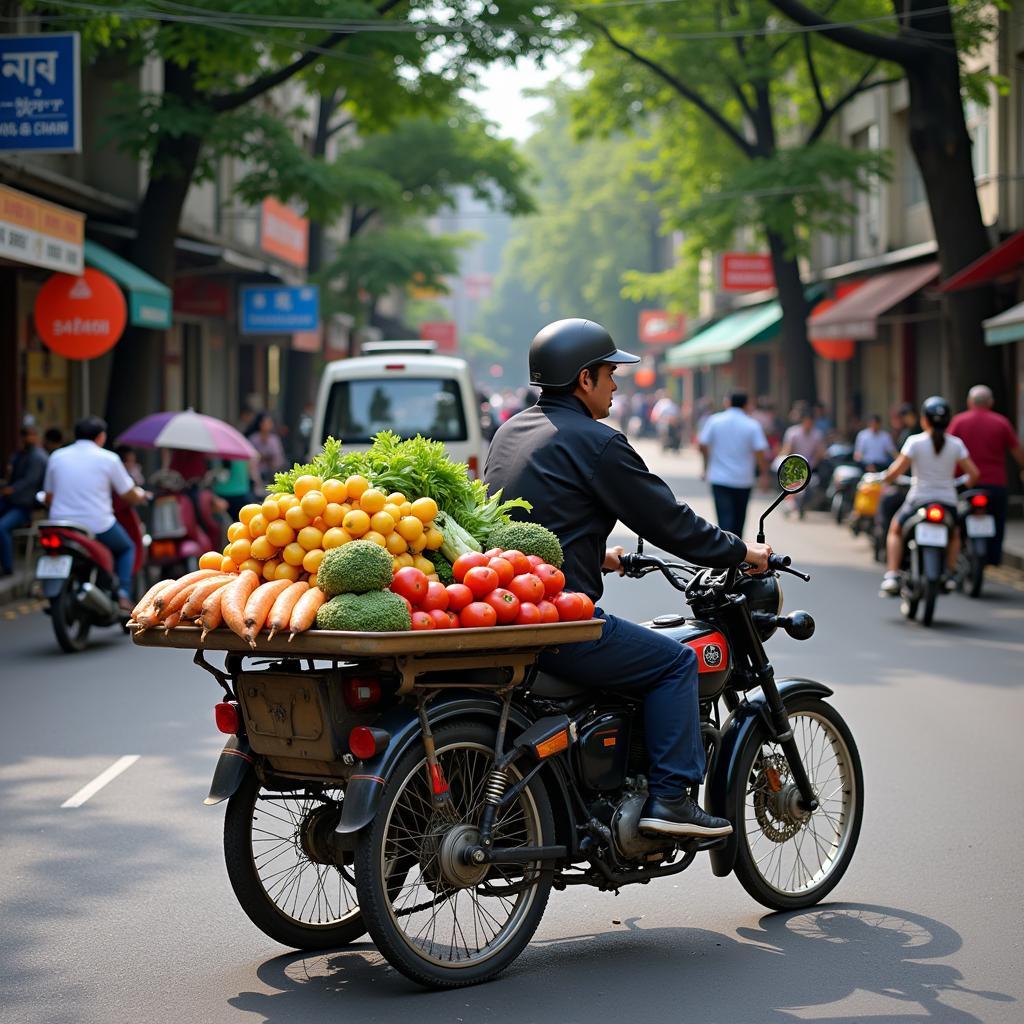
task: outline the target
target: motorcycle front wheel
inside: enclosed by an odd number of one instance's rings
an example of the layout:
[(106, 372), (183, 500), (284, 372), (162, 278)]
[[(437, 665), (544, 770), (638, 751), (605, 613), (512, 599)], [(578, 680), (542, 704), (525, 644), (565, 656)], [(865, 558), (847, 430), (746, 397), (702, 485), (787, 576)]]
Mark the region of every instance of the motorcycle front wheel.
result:
[[(437, 759), (449, 788), (447, 801), (435, 802), (422, 744), (416, 744), (400, 761), (384, 790), (374, 821), (360, 836), (356, 854), (357, 891), (369, 934), (390, 964), (413, 981), (431, 989), (455, 988), (491, 980), (515, 960), (538, 928), (552, 887), (552, 870), (539, 864), (479, 866), (465, 863), (464, 851), (478, 843), (480, 822), (493, 761), (495, 731), (484, 724), (464, 722), (439, 728), (435, 734)], [(496, 847), (541, 846), (553, 841), (554, 829), (550, 805), (543, 782), (534, 776), (496, 816), (492, 837)], [(515, 767), (508, 769), (509, 789), (522, 779)]]
[(50, 615), (55, 636), (59, 645), (64, 652), (71, 653), (81, 652), (87, 647), (91, 624), (85, 612), (80, 608), (77, 598), (77, 585), (74, 579), (70, 578), (65, 582), (59, 594), (50, 601)]
[(735, 874), (747, 892), (764, 906), (780, 911), (806, 908), (819, 902), (833, 889), (847, 870), (857, 845), (863, 814), (863, 777), (859, 754), (851, 732), (838, 712), (822, 699), (801, 696), (786, 705), (800, 757), (819, 802), (818, 809), (809, 813), (800, 809), (797, 790), (784, 753), (776, 743), (758, 732), (742, 751), (737, 773), (744, 785), (738, 788), (734, 818), (739, 832)]
[(288, 792), (264, 790), (255, 774), (250, 772), (227, 804), (224, 827), (224, 849), (227, 872), (238, 902), (252, 922), (272, 939), (292, 948), (311, 950), (335, 948), (349, 944), (366, 932), (357, 901), (351, 863), (333, 863), (324, 840), (340, 819), (341, 791), (310, 788)]

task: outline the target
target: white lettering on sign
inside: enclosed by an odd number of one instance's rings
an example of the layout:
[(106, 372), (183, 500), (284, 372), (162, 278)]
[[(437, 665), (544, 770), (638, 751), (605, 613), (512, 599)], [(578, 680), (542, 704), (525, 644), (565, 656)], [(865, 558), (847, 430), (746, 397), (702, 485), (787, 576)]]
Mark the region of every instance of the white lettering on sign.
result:
[(109, 319), (88, 319), (76, 317), (62, 320), (53, 320), (52, 325), (54, 336), (72, 335), (76, 336), (89, 335), (105, 336), (111, 333), (111, 325)]
[(37, 75), (46, 80), (52, 85), (56, 83), (57, 74), (56, 65), (59, 53), (54, 51), (19, 52), (0, 53), (0, 74), (7, 78), (14, 78), (29, 88), (35, 87)]
[(265, 219), (265, 232), (268, 239), (278, 242), (291, 248), (300, 249), (305, 246), (305, 234), (301, 227), (290, 224), (270, 214)]

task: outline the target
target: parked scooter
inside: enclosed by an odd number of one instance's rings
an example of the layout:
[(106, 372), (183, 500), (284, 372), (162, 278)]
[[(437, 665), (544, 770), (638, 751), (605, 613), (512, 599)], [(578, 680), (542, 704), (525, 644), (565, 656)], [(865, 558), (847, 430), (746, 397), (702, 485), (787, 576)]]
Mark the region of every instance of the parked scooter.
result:
[[(150, 520), (151, 542), (149, 552), (150, 563), (155, 569), (157, 578), (177, 577), (198, 568), (198, 559), (204, 552), (220, 547), (220, 529), (213, 519), (212, 502), (214, 496), (208, 488), (195, 488), (195, 501), (183, 477), (173, 470), (160, 470), (150, 478), (149, 485), (158, 493), (151, 507)], [(204, 513), (204, 522), (199, 518)]]
[(859, 482), (864, 474), (864, 467), (857, 462), (835, 464), (828, 487), (827, 494), (829, 509), (838, 524), (842, 524), (849, 516), (853, 508)]
[(978, 598), (982, 591), (985, 567), (988, 561), (988, 552), (990, 541), (996, 534), (996, 522), (989, 506), (989, 497), (984, 487), (963, 491), (959, 496), (958, 507), (962, 542), (958, 568), (958, 585), (972, 598)]
[[(125, 626), (129, 614), (120, 607), (113, 555), (85, 526), (69, 521), (47, 520), (37, 524), (39, 543), (44, 553), (37, 559), (35, 576), (43, 595), (49, 602), (47, 612), (50, 616), (55, 636), (62, 650), (69, 653), (85, 650), (92, 627)], [(137, 577), (145, 564), (146, 544), (141, 521), (133, 508), (115, 497), (114, 507), (115, 517), (135, 544), (136, 554), (132, 576)]]

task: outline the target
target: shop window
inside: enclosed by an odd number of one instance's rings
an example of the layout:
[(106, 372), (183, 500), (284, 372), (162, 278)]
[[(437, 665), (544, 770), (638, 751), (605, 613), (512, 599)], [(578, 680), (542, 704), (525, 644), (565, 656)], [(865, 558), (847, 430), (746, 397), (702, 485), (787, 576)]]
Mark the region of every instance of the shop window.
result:
[(924, 184), (917, 161), (909, 141), (909, 131), (906, 117), (901, 115), (897, 127), (899, 141), (900, 167), (903, 203), (904, 207), (911, 207), (926, 201), (926, 194)]
[(990, 109), (988, 105), (981, 104), (972, 98), (966, 101), (964, 108), (965, 121), (972, 144), (972, 162), (976, 179), (988, 178), (990, 171)]
[[(856, 212), (853, 228), (854, 256), (859, 257), (874, 255), (879, 251), (880, 243), (881, 211), (881, 198), (878, 183), (874, 180), (866, 190), (857, 191), (855, 198)], [(880, 141), (880, 133), (877, 125), (871, 125), (863, 130), (852, 135), (850, 139), (851, 148), (858, 151), (868, 152), (878, 150)]]

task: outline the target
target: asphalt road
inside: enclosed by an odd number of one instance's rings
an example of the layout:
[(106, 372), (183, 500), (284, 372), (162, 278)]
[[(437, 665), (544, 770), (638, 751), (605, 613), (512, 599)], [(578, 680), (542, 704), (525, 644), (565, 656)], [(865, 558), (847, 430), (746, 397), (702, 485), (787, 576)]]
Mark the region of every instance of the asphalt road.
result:
[[(1020, 1022), (1024, 1017), (1021, 851), (1024, 831), (1022, 716), (1024, 581), (1006, 573), (979, 601), (944, 596), (931, 631), (901, 620), (896, 603), (877, 597), (878, 572), (863, 545), (820, 516), (801, 523), (776, 514), (769, 522), (769, 541), (814, 576), (811, 583), (786, 582), (787, 607), (810, 609), (819, 623), (816, 637), (802, 645), (781, 636), (769, 645), (778, 671), (827, 681), (859, 744), (865, 768), (866, 814), (858, 852), (829, 904), (795, 915), (766, 915), (733, 878), (715, 879), (703, 858), (684, 874), (610, 895), (578, 888), (554, 894), (534, 942), (508, 973), (490, 985), (450, 993), (424, 994), (395, 973), (367, 942), (328, 954), (295, 954), (264, 938), (237, 907), (227, 881), (220, 847), (223, 809), (202, 806), (221, 741), (211, 711), (220, 691), (183, 653), (140, 650), (110, 630), (82, 655), (59, 654), (45, 617), (28, 606), (0, 609), (0, 922), (0, 1019), (6, 1024), (132, 1022), (297, 1024), (330, 1020), (448, 1022), (564, 1022), (630, 1019), (765, 1024), (788, 1022)], [(615, 579), (603, 603), (607, 610), (639, 619), (677, 607), (666, 583)], [(691, 459), (655, 458), (655, 465), (699, 511), (709, 508)], [(127, 754), (139, 758), (77, 808), (60, 805)]]

